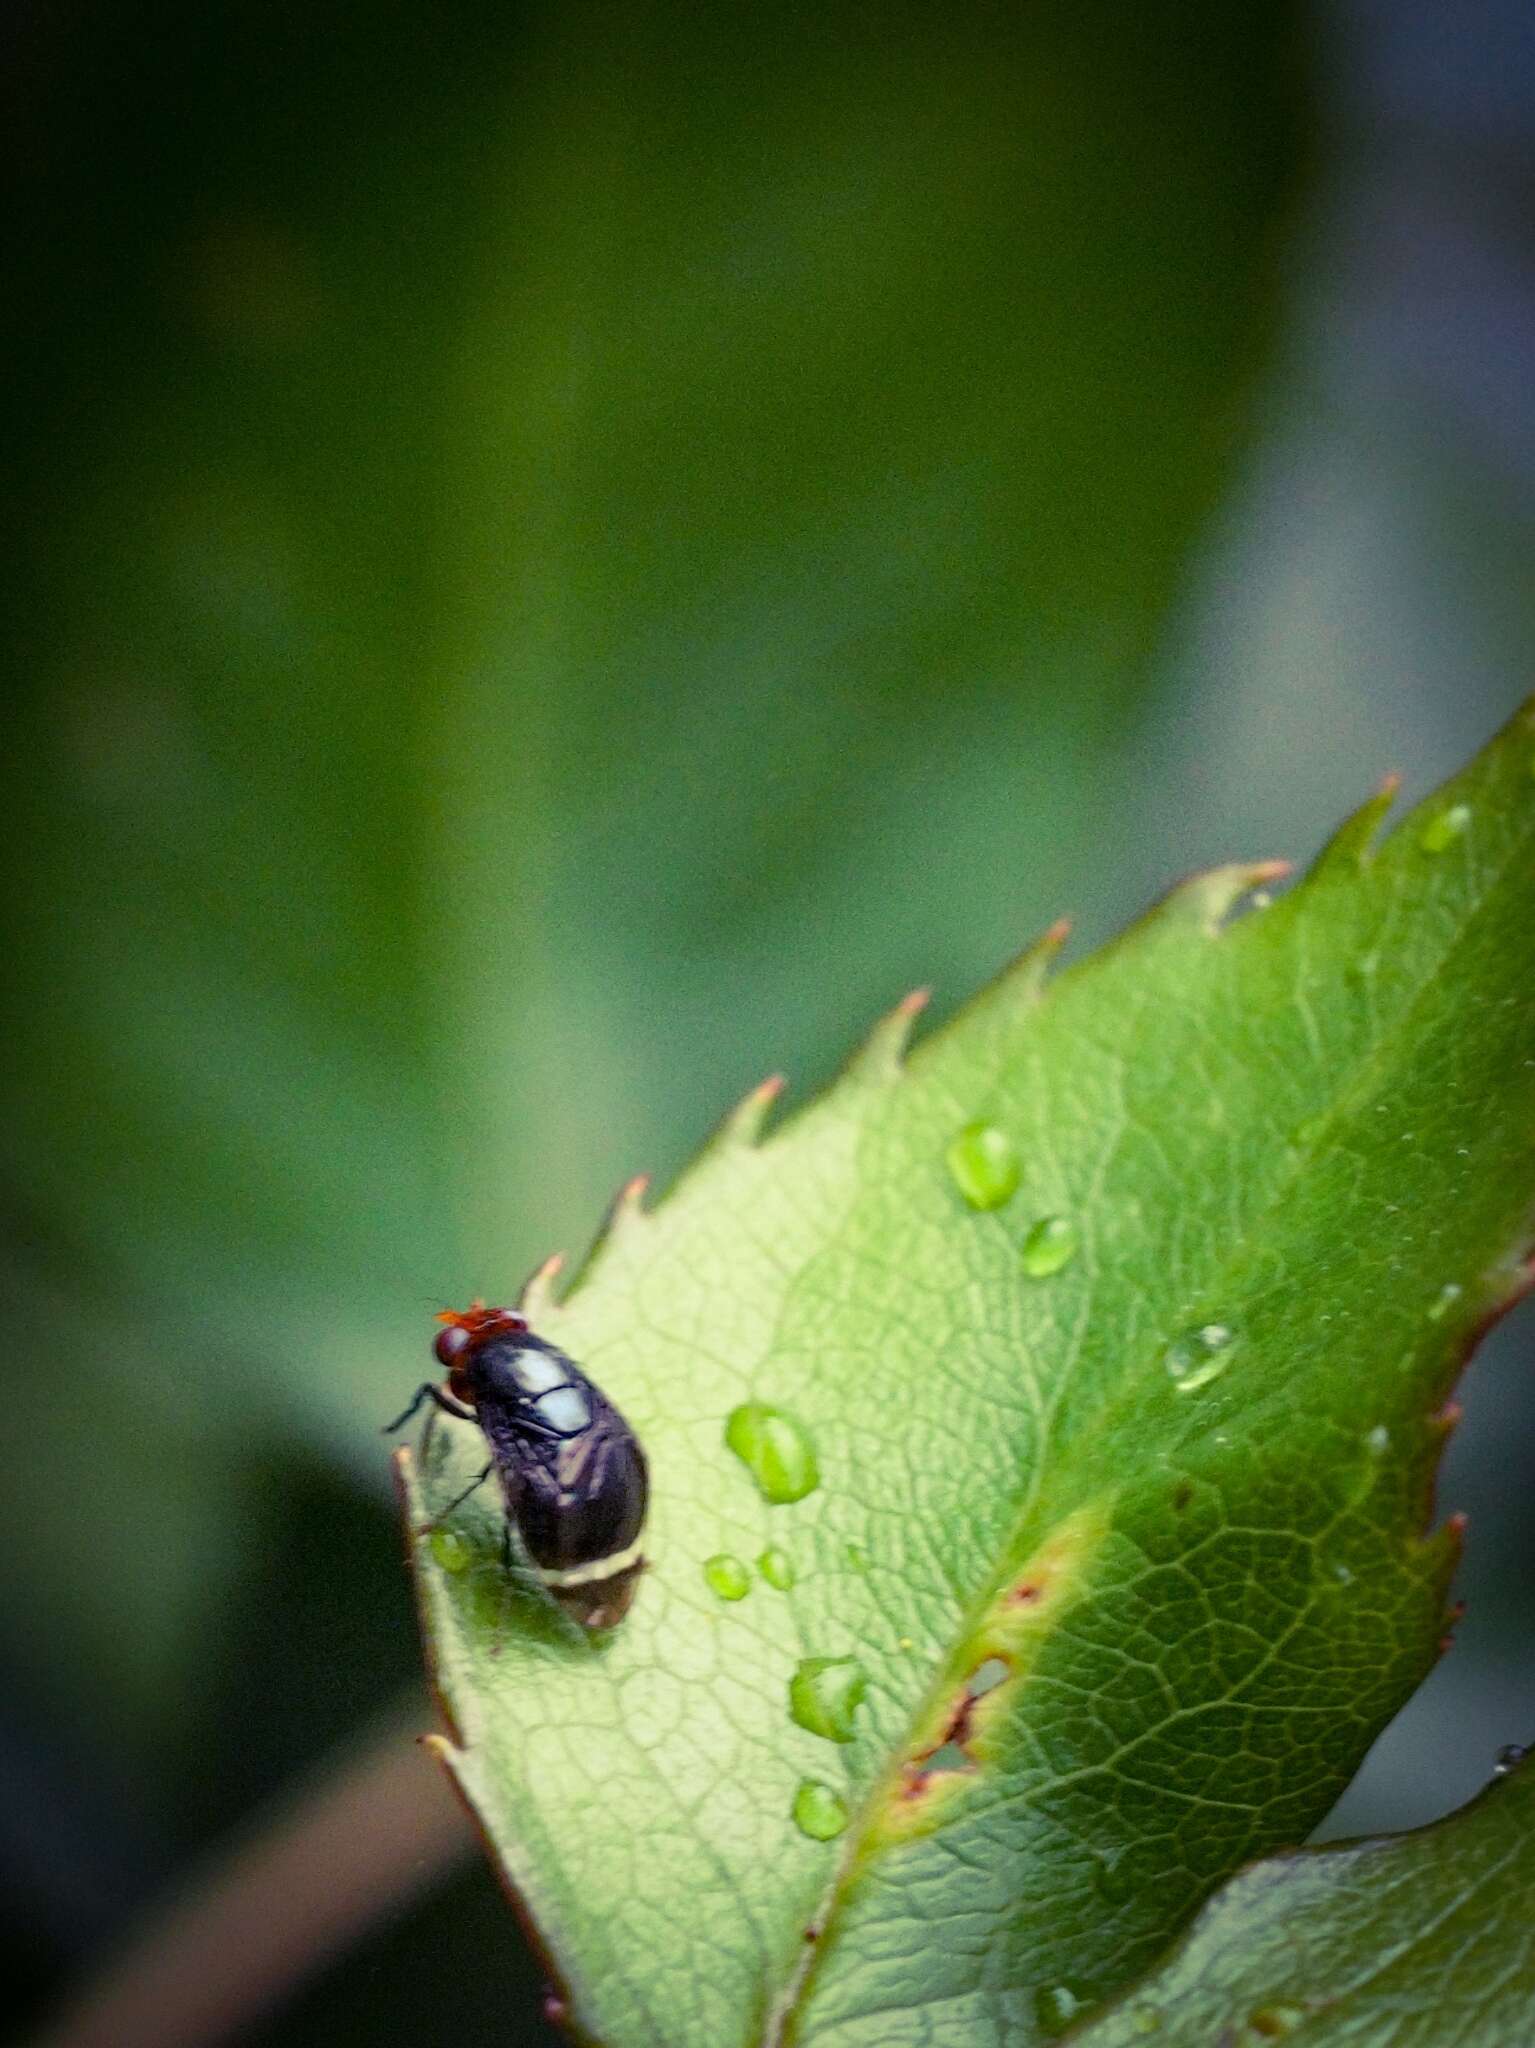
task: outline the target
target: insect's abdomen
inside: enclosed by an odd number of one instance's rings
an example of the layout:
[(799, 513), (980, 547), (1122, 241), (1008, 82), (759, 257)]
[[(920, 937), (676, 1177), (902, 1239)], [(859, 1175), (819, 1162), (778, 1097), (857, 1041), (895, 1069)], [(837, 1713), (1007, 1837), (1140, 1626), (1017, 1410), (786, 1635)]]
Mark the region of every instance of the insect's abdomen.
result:
[(531, 1560), (543, 1570), (561, 1572), (615, 1558), (633, 1548), (644, 1522), (649, 1491), (645, 1462), (636, 1439), (618, 1414), (604, 1401), (591, 1427), (558, 1447), (547, 1464), (541, 1458), (525, 1467), (514, 1516)]

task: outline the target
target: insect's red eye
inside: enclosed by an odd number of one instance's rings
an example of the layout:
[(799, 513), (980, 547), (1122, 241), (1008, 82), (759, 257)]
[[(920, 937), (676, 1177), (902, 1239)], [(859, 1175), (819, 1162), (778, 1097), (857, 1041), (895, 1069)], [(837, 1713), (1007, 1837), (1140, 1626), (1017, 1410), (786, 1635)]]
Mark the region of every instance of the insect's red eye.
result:
[(433, 1351), (438, 1363), (449, 1370), (461, 1359), (471, 1344), (470, 1333), (459, 1325), (450, 1325), (439, 1330), (434, 1338)]

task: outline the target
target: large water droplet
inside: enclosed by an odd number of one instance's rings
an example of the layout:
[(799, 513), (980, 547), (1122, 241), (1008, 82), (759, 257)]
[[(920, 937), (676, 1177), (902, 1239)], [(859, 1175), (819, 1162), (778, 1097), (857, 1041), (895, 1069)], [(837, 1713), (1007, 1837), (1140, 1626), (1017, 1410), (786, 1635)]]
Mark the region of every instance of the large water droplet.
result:
[(745, 1564), (734, 1555), (722, 1553), (709, 1557), (702, 1567), (704, 1577), (710, 1588), (720, 1599), (733, 1602), (744, 1598), (750, 1589), (750, 1574)]
[(1472, 814), (1471, 807), (1464, 803), (1456, 803), (1436, 812), (1424, 825), (1419, 835), (1419, 844), (1425, 851), (1436, 853), (1444, 851), (1465, 833), (1471, 821)]
[(1190, 1393), (1208, 1385), (1222, 1374), (1230, 1363), (1229, 1353), (1235, 1336), (1229, 1326), (1216, 1322), (1209, 1322), (1187, 1330), (1169, 1344), (1163, 1355), (1163, 1365), (1180, 1393)]
[(1062, 1269), (1076, 1255), (1080, 1240), (1076, 1224), (1066, 1215), (1052, 1215), (1035, 1222), (1025, 1239), (1020, 1256), (1024, 1272), (1034, 1278), (1050, 1277)]
[(726, 1445), (743, 1461), (764, 1498), (775, 1504), (789, 1504), (806, 1496), (819, 1485), (819, 1473), (813, 1444), (802, 1424), (785, 1411), (759, 1401), (739, 1405), (728, 1417), (724, 1432)]
[(1529, 1752), (1527, 1746), (1518, 1744), (1507, 1744), (1498, 1751), (1494, 1766), (1494, 1776), (1502, 1777), (1508, 1775), (1520, 1764), (1524, 1761)]
[(472, 1552), (464, 1539), (451, 1529), (438, 1529), (431, 1532), (430, 1548), (435, 1561), (444, 1571), (455, 1574), (466, 1572), (472, 1561)]
[(1086, 2008), (1088, 2002), (1070, 1984), (1058, 1983), (1037, 1987), (1034, 2000), (1036, 2019), (1042, 2033), (1051, 2038), (1062, 2033)]
[(790, 1718), (808, 1731), (833, 1742), (846, 1743), (854, 1739), (854, 1715), (866, 1692), (868, 1678), (859, 1662), (851, 1656), (801, 1659), (789, 1684)]
[(991, 1210), (1002, 1206), (1017, 1189), (1021, 1175), (1020, 1157), (1012, 1140), (996, 1127), (978, 1122), (965, 1127), (950, 1143), (946, 1156), (949, 1171), (964, 1200), (976, 1210)]
[(793, 1562), (787, 1552), (777, 1546), (770, 1546), (761, 1553), (757, 1561), (758, 1570), (765, 1581), (777, 1590), (788, 1591), (794, 1584), (797, 1576)]
[(1427, 1311), (1429, 1320), (1436, 1322), (1444, 1318), (1461, 1298), (1464, 1290), (1462, 1286), (1452, 1281), (1441, 1287)]
[(793, 1820), (802, 1833), (814, 1840), (823, 1841), (834, 1839), (846, 1828), (849, 1816), (845, 1801), (833, 1788), (820, 1781), (805, 1779), (799, 1785), (795, 1794), (792, 1809)]

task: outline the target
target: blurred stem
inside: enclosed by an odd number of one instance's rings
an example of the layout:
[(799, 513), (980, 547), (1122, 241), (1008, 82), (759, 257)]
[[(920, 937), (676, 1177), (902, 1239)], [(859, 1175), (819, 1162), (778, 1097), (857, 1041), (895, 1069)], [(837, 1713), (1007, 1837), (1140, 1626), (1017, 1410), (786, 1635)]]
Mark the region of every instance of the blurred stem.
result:
[(37, 2048), (208, 2048), (259, 2016), (365, 1931), (441, 1881), (474, 1848), (473, 1834), (444, 1776), (415, 1743), (423, 1712), (414, 1700), (333, 1760), (329, 1771), (243, 1845), (226, 1851), (67, 2007)]

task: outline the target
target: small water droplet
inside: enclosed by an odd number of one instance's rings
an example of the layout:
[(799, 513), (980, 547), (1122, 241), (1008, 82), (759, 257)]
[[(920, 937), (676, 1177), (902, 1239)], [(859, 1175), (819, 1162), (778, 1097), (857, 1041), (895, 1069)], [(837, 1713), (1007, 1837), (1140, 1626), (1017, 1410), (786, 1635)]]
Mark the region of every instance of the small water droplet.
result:
[(1258, 889), (1253, 891), (1249, 899), (1251, 908), (1256, 911), (1262, 911), (1270, 908), (1274, 899), (1271, 892), (1265, 889)]
[(855, 1572), (861, 1575), (868, 1575), (872, 1565), (866, 1548), (856, 1543), (850, 1542), (845, 1547), (845, 1555), (848, 1566)]
[(915, 1647), (914, 1639), (908, 1636), (903, 1636), (898, 1639), (897, 1647), (904, 1652), (909, 1652)]
[(1419, 835), (1419, 843), (1423, 850), (1433, 853), (1443, 852), (1465, 833), (1471, 821), (1472, 814), (1471, 807), (1464, 803), (1456, 803), (1436, 812), (1424, 825)]
[(1444, 1318), (1459, 1300), (1464, 1291), (1461, 1285), (1451, 1282), (1442, 1286), (1427, 1312), (1429, 1320), (1436, 1322)]
[(472, 1552), (464, 1539), (451, 1529), (436, 1529), (431, 1534), (429, 1547), (436, 1562), (444, 1571), (454, 1574), (466, 1572), (472, 1561)]
[(1076, 1255), (1080, 1240), (1076, 1224), (1066, 1215), (1052, 1215), (1041, 1219), (1032, 1226), (1023, 1243), (1021, 1261), (1025, 1273), (1034, 1278), (1047, 1278), (1060, 1271)]
[(704, 1577), (711, 1590), (722, 1600), (734, 1602), (744, 1598), (750, 1589), (750, 1574), (745, 1564), (734, 1555), (722, 1553), (707, 1558), (702, 1567)]
[(777, 1546), (770, 1546), (761, 1553), (757, 1561), (758, 1570), (765, 1581), (777, 1590), (787, 1591), (795, 1584), (797, 1575), (792, 1559), (787, 1552)]
[(847, 1656), (801, 1659), (788, 1686), (791, 1718), (806, 1731), (834, 1742), (845, 1743), (854, 1740), (854, 1715), (866, 1692), (867, 1676), (855, 1657)]
[(1338, 1562), (1332, 1565), (1330, 1569), (1332, 1578), (1338, 1586), (1343, 1587), (1352, 1584), (1354, 1580), (1354, 1573), (1346, 1563)]
[(726, 1444), (746, 1466), (763, 1497), (773, 1504), (788, 1504), (802, 1499), (819, 1485), (819, 1473), (813, 1444), (802, 1424), (785, 1411), (758, 1401), (737, 1406), (727, 1419), (724, 1435)]
[(820, 1781), (806, 1779), (801, 1782), (795, 1792), (792, 1809), (792, 1818), (802, 1833), (817, 1842), (835, 1839), (847, 1827), (849, 1815), (845, 1801), (833, 1788)]
[(1021, 1165), (1014, 1142), (996, 1127), (978, 1122), (965, 1127), (950, 1143), (946, 1156), (949, 1171), (964, 1200), (977, 1211), (1000, 1208), (1016, 1191), (1021, 1177)]
[(1070, 1984), (1058, 1983), (1037, 1987), (1034, 2000), (1036, 2019), (1041, 2032), (1052, 2038), (1062, 2033), (1086, 2009), (1087, 2001)]
[(1292, 2032), (1306, 2017), (1306, 2009), (1300, 2005), (1284, 2001), (1277, 2001), (1262, 2006), (1249, 2014), (1247, 2024), (1250, 2034), (1260, 2041), (1279, 2038)]
[(1163, 2025), (1163, 2016), (1159, 2009), (1149, 2006), (1144, 2006), (1135, 2009), (1131, 2015), (1131, 2030), (1138, 2036), (1147, 2037), (1160, 2031)]
[(1529, 1754), (1528, 1746), (1517, 1744), (1508, 1744), (1499, 1749), (1494, 1766), (1493, 1775), (1499, 1777), (1508, 1776)]
[(1378, 1458), (1386, 1455), (1390, 1447), (1390, 1432), (1385, 1424), (1376, 1424), (1365, 1434), (1364, 1441), (1366, 1448), (1371, 1455)]
[(1217, 1322), (1209, 1322), (1187, 1330), (1169, 1344), (1163, 1355), (1163, 1365), (1179, 1393), (1190, 1393), (1210, 1384), (1227, 1369), (1234, 1333), (1228, 1326)]

